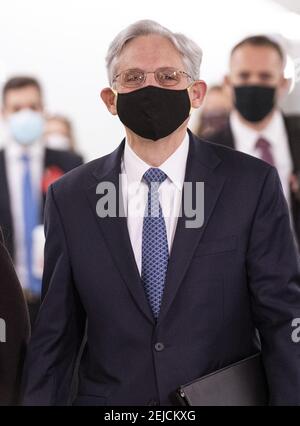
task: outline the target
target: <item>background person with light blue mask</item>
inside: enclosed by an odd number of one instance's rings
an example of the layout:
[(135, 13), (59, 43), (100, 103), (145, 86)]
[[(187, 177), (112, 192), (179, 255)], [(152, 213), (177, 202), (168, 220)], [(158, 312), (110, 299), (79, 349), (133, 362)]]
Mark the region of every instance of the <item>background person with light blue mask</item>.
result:
[(52, 182), (68, 171), (82, 163), (82, 158), (76, 154), (45, 148), (43, 141), (44, 123), (44, 111), (42, 91), (39, 83), (35, 78), (19, 76), (8, 80), (3, 89), (3, 115), (7, 135), (4, 148), (0, 153), (0, 225), (3, 229), (7, 246), (14, 261), (17, 273), (27, 299), (32, 325), (39, 310), (41, 286), (41, 277), (43, 269), (43, 209), (47, 188)]

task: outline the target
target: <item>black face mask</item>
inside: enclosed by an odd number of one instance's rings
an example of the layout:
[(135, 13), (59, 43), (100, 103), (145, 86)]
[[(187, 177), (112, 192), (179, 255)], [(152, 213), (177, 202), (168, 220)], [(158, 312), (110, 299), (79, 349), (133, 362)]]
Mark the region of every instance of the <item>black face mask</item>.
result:
[(275, 87), (261, 86), (256, 86), (237, 86), (234, 88), (235, 96), (235, 106), (238, 111), (247, 121), (252, 122), (258, 122), (262, 120), (271, 112), (275, 105), (275, 97), (276, 89)]
[(155, 141), (171, 134), (189, 117), (191, 109), (191, 105), (187, 89), (183, 90), (175, 90), (165, 89), (153, 86), (148, 86), (128, 93), (118, 94), (117, 101), (117, 111), (120, 119), (123, 124), (135, 133), (141, 137)]

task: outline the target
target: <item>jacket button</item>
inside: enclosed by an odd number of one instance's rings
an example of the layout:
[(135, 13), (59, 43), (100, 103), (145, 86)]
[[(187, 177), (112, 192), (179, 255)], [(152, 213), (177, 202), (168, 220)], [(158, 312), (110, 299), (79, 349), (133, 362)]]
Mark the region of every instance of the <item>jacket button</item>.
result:
[(160, 352), (164, 350), (165, 348), (164, 344), (160, 342), (159, 342), (155, 344), (155, 350), (158, 352)]

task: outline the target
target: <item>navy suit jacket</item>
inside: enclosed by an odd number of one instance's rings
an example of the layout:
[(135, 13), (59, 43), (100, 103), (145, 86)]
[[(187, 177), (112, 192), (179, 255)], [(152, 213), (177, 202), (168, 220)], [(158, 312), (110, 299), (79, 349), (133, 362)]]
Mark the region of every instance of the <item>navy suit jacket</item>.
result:
[[(300, 173), (300, 146), (299, 142), (300, 138), (300, 116), (283, 116), (288, 139), (290, 155), (292, 160), (293, 168), (293, 172), (299, 179)], [(233, 133), (229, 121), (223, 130), (209, 136), (208, 138), (211, 142), (224, 145), (231, 148), (235, 149), (235, 142)], [(293, 220), (293, 224), (294, 230), (296, 234), (298, 244), (300, 244), (300, 199), (299, 194), (295, 195), (292, 191), (290, 194), (291, 204), (291, 211)]]
[(205, 182), (205, 211), (203, 227), (196, 229), (185, 228), (185, 215), (179, 218), (168, 267), (165, 289), (159, 319), (155, 322), (148, 304), (135, 261), (125, 218), (113, 217), (99, 218), (96, 213), (96, 204), (100, 197), (95, 191), (99, 182), (110, 181), (117, 187), (124, 142), (114, 152), (71, 171), (49, 188), (46, 205), (46, 239), (43, 301), (28, 351), (24, 376), (25, 404), (63, 405), (68, 403), (74, 367), (87, 322), (87, 341), (80, 362), (78, 391), (73, 405), (172, 405), (171, 393), (181, 385), (256, 353), (261, 348), (269, 387), (271, 404), (300, 404), (300, 345), (292, 341), (292, 319), (300, 317), (299, 265), (290, 226), (288, 211), (276, 169), (257, 159), (224, 147), (200, 140), (191, 134), (185, 182)]

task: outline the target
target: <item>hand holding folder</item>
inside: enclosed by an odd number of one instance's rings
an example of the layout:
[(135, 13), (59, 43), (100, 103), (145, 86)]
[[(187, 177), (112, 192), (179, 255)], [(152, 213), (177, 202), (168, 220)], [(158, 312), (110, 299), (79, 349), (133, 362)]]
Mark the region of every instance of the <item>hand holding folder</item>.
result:
[(208, 375), (202, 377), (188, 384), (181, 386), (177, 391), (177, 399), (181, 405), (200, 406), (245, 406), (268, 405), (268, 398), (267, 385), (262, 361), (260, 353), (250, 357)]

